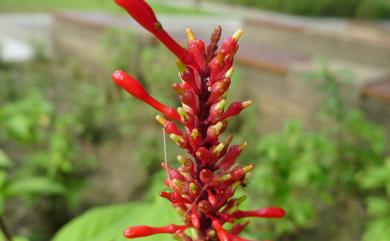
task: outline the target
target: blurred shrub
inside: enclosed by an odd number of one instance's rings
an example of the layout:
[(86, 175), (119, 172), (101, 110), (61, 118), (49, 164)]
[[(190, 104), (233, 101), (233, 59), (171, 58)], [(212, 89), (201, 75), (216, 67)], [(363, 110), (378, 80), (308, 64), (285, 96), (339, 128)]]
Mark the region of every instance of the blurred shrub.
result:
[(357, 15), (358, 17), (371, 18), (378, 18), (389, 19), (390, 17), (390, 1), (386, 0), (374, 0), (376, 1), (370, 0), (362, 0), (357, 9)]
[[(361, 237), (364, 232), (364, 240), (385, 240), (390, 237), (388, 232), (389, 224), (387, 217), (389, 213), (389, 174), (388, 161), (384, 161), (387, 148), (383, 130), (366, 119), (360, 111), (351, 106), (344, 97), (343, 86), (350, 81), (351, 76), (332, 71), (326, 64), (320, 71), (309, 74), (310, 79), (317, 80), (318, 86), (324, 96), (323, 108), (319, 114), (320, 121), (324, 123), (323, 128), (317, 131), (304, 131), (301, 125), (296, 122), (288, 122), (282, 131), (264, 136), (258, 141), (256, 153), (260, 162), (259, 168), (255, 169), (250, 188), (253, 203), (267, 205), (273, 204), (284, 207), (288, 214), (286, 220), (274, 224), (272, 229), (264, 228), (285, 238), (304, 237), (304, 233), (310, 233), (322, 239), (338, 239), (340, 234), (338, 226), (349, 220), (348, 227), (344, 226), (348, 231), (350, 240)], [(270, 234), (259, 232), (262, 238), (266, 237)], [(254, 227), (255, 231), (259, 229), (258, 225)], [(372, 193), (366, 192), (373, 189)]]
[(310, 0), (264, 0), (260, 1), (256, 0), (216, 0), (218, 1), (251, 6), (294, 14), (312, 16), (332, 16), (353, 17), (376, 18), (390, 18), (390, 2), (386, 0), (318, 0), (314, 2)]

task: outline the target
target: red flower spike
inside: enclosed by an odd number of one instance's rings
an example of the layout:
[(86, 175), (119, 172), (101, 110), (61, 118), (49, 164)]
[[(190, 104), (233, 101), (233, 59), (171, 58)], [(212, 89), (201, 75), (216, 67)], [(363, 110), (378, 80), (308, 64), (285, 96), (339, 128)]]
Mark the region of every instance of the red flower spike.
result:
[(187, 65), (191, 65), (195, 64), (188, 51), (182, 47), (165, 31), (160, 23), (156, 17), (154, 12), (148, 4), (143, 0), (115, 0), (118, 5), (119, 5), (127, 11), (129, 15), (148, 31), (150, 32), (157, 38), (173, 53), (184, 63)]
[[(161, 165), (167, 171), (166, 186), (172, 190), (168, 192), (161, 192), (160, 196), (167, 199), (182, 217), (185, 226), (170, 225), (156, 228), (147, 226), (139, 226), (128, 229), (125, 233), (128, 238), (142, 237), (160, 233), (171, 233), (178, 241), (251, 241), (238, 236), (246, 226), (248, 222), (234, 225), (239, 219), (248, 217), (279, 218), (285, 215), (284, 210), (277, 208), (269, 208), (246, 211), (239, 210), (240, 204), (245, 200), (245, 196), (234, 197), (236, 190), (240, 187), (245, 185), (247, 173), (254, 169), (253, 165), (242, 166), (236, 161), (246, 144), (230, 146), (233, 138), (231, 136), (221, 142), (220, 137), (227, 127), (229, 118), (236, 116), (244, 109), (251, 105), (252, 101), (234, 102), (225, 110), (226, 98), (234, 70), (233, 65), (234, 57), (239, 47), (238, 41), (243, 32), (239, 29), (233, 36), (224, 41), (217, 52), (219, 42), (221, 35), (221, 28), (217, 27), (212, 34), (210, 42), (206, 47), (203, 41), (196, 38), (191, 29), (187, 29), (188, 41), (188, 50), (183, 48), (172, 39), (164, 30), (149, 5), (143, 0), (115, 0), (118, 4), (125, 8), (131, 16), (154, 35), (178, 57), (177, 63), (180, 73), (181, 83), (172, 84), (174, 91), (178, 94), (181, 105), (177, 110), (162, 104), (150, 96), (139, 82), (122, 71), (118, 71), (113, 74), (113, 80), (131, 94), (161, 112), (167, 119), (161, 116), (156, 116), (157, 120), (177, 145), (188, 152), (190, 158), (178, 157), (179, 168), (169, 167), (166, 162)], [(191, 235), (183, 233), (186, 228), (192, 228), (195, 232)], [(223, 228), (224, 223), (234, 224), (229, 228)]]
[(274, 207), (268, 207), (270, 208), (266, 208), (252, 211), (237, 211), (232, 214), (234, 217), (240, 219), (240, 218), (251, 217), (270, 218), (281, 218), (285, 216), (285, 212), (283, 209)]
[(141, 83), (140, 83), (135, 79), (122, 71), (118, 70), (119, 71), (114, 72), (112, 76), (113, 81), (119, 86), (138, 99), (143, 101), (163, 114), (167, 117), (174, 120), (180, 120), (180, 117), (176, 110), (161, 103), (149, 95), (144, 88)]

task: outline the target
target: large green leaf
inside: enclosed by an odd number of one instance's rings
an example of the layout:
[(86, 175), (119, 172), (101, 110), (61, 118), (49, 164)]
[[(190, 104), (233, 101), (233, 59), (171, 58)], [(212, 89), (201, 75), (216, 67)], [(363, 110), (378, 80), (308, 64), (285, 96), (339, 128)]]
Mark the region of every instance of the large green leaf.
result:
[[(141, 225), (162, 226), (173, 223), (181, 223), (174, 209), (164, 200), (158, 200), (154, 202), (147, 202), (143, 203), (139, 202), (126, 204), (95, 208), (76, 218), (59, 231), (52, 241), (122, 241), (126, 240), (123, 236), (123, 232), (128, 226)], [(155, 236), (143, 238), (142, 241), (165, 241), (172, 240), (171, 235), (153, 235)]]
[(33, 194), (60, 194), (66, 191), (64, 186), (52, 180), (46, 178), (40, 177), (28, 177), (22, 179), (16, 180), (9, 184), (4, 191), (6, 196), (13, 196)]

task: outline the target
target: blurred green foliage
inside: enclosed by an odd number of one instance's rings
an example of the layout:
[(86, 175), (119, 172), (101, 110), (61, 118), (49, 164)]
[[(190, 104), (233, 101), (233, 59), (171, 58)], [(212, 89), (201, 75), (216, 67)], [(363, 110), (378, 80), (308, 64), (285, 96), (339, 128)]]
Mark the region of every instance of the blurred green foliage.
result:
[(346, 17), (369, 18), (379, 18), (386, 19), (390, 18), (390, 2), (386, 0), (317, 0), (314, 2), (311, 0), (260, 0), (262, 1), (254, 0), (216, 0), (218, 1), (251, 6), (294, 14), (310, 16), (339, 16)]
[[(41, 11), (64, 10), (95, 10), (115, 13), (119, 13), (124, 14), (123, 10), (114, 4), (113, 5), (113, 0), (85, 0), (81, 1), (75, 0), (60, 1), (46, 0), (32, 0), (28, 1), (20, 0), (0, 0), (0, 12), (7, 11)], [(180, 15), (193, 14), (191, 15), (206, 14), (198, 9), (187, 8), (162, 4), (157, 1), (150, 1), (151, 5), (156, 12), (160, 14), (176, 14)]]
[[(258, 141), (256, 153), (261, 161), (259, 166), (254, 173), (250, 188), (251, 201), (256, 204), (268, 205), (273, 204), (284, 207), (288, 213), (285, 220), (276, 222), (271, 225), (262, 224), (267, 232), (258, 232), (263, 237), (280, 237), (293, 239), (298, 237), (302, 240), (311, 240), (313, 236), (326, 240), (339, 240), (341, 235), (338, 225), (347, 226), (349, 240), (363, 236), (363, 240), (388, 240), (390, 236), (388, 230), (388, 206), (389, 200), (388, 191), (389, 163), (385, 160), (387, 147), (383, 130), (369, 121), (362, 112), (352, 106), (348, 97), (343, 90), (351, 81), (352, 76), (343, 72), (338, 73), (330, 70), (329, 65), (324, 65), (319, 72), (309, 73), (307, 77), (316, 82), (320, 91), (323, 95), (322, 109), (319, 113), (319, 120), (323, 123), (321, 129), (314, 131), (305, 131), (297, 121), (288, 122), (282, 131), (264, 136)], [(252, 230), (259, 230), (259, 226), (254, 225)], [(367, 193), (371, 189), (377, 192)]]

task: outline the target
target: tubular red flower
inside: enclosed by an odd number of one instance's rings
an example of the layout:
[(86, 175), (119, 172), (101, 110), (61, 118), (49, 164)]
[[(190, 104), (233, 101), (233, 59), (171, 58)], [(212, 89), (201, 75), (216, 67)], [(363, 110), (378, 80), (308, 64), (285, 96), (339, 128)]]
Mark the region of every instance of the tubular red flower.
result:
[(155, 15), (155, 14), (151, 7), (143, 0), (115, 0), (115, 2), (127, 11), (129, 15), (133, 17), (138, 23), (150, 32), (156, 37), (173, 53), (184, 63), (189, 65), (193, 65), (195, 63), (187, 50), (182, 47), (165, 31)]
[(247, 101), (241, 102), (235, 101), (237, 102), (233, 102), (228, 108), (224, 114), (220, 117), (219, 121), (225, 120), (229, 118), (237, 115), (243, 110), (248, 107), (252, 105), (252, 101)]
[(172, 234), (186, 230), (189, 226), (180, 226), (171, 224), (163, 227), (159, 227), (141, 226), (136, 226), (126, 229), (124, 233), (125, 237), (130, 238), (135, 238), (144, 237), (156, 234), (161, 234), (163, 233)]
[(237, 211), (232, 214), (234, 217), (239, 219), (240, 218), (251, 217), (270, 218), (281, 218), (285, 216), (285, 212), (283, 209), (275, 207), (268, 207), (270, 208), (265, 208), (257, 210), (247, 211)]
[(167, 106), (158, 101), (149, 95), (144, 88), (141, 83), (131, 76), (120, 70), (114, 72), (112, 76), (113, 81), (119, 86), (135, 97), (143, 101), (163, 114), (167, 117), (174, 120), (180, 120), (180, 116), (175, 109)]

